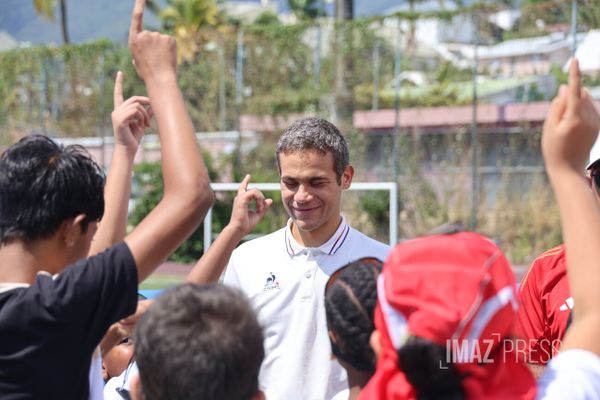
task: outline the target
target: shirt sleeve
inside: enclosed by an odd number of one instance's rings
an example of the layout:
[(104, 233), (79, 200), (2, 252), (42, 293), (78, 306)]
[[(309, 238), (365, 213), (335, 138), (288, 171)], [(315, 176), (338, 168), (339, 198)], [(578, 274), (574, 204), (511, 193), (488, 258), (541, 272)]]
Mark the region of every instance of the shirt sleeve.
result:
[(132, 255), (127, 245), (122, 242), (93, 257), (83, 259), (68, 267), (59, 274), (52, 277), (48, 274), (38, 274), (34, 285), (38, 290), (28, 291), (28, 295), (37, 296), (37, 302), (31, 304), (40, 304), (48, 318), (52, 318), (62, 322), (74, 330), (78, 330), (80, 337), (88, 339), (91, 346), (97, 345), (108, 328), (113, 323), (135, 312), (137, 304), (137, 268)]
[(522, 361), (537, 364), (546, 364), (552, 356), (552, 350), (550, 346), (551, 341), (547, 337), (547, 329), (544, 308), (542, 302), (541, 281), (539, 260), (535, 260), (521, 282), (518, 293), (520, 304), (515, 327), (515, 332), (518, 339), (519, 357)]
[(600, 398), (600, 356), (585, 350), (574, 349), (560, 353), (555, 357), (551, 361), (538, 382), (537, 400), (560, 400), (564, 399), (579, 400), (597, 399)]
[(241, 289), (242, 286), (236, 269), (236, 261), (237, 255), (235, 250), (234, 250), (226, 268), (223, 280), (223, 282), (225, 285)]

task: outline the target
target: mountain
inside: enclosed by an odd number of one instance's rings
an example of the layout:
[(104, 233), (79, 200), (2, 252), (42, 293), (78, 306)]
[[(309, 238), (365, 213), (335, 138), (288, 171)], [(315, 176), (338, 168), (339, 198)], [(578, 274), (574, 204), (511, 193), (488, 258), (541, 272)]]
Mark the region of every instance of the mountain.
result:
[[(105, 38), (115, 42), (126, 42), (133, 0), (67, 0), (67, 17), (70, 36), (73, 43), (78, 43)], [(30, 42), (34, 44), (62, 44), (58, 12), (54, 22), (40, 16), (35, 13), (32, 0), (0, 0), (0, 31), (5, 31), (19, 41)], [(355, 15), (359, 17), (364, 16), (381, 15), (396, 7), (400, 9), (406, 9), (407, 0), (354, 0)], [(155, 28), (160, 25), (158, 18), (151, 13), (147, 12), (145, 18), (146, 27)], [(289, 10), (286, 0), (269, 0), (276, 4), (280, 12), (285, 12)], [(333, 13), (333, 0), (323, 0), (329, 13)], [(431, 2), (432, 7), (439, 7), (439, 0), (424, 1), (424, 6)], [(475, 0), (463, 0), (463, 4), (471, 3)], [(166, 0), (159, 0), (158, 3), (164, 5)], [(259, 0), (253, 0), (248, 2), (259, 3)], [(444, 0), (450, 5), (452, 1)]]
[[(127, 36), (133, 1), (117, 0), (67, 0), (67, 19), (70, 36), (73, 43), (78, 43), (105, 38), (117, 42), (124, 42)], [(62, 44), (58, 11), (56, 9), (56, 18), (54, 22), (37, 15), (34, 9), (32, 0), (0, 0), (0, 31), (4, 30), (16, 39), (34, 44)], [(150, 13), (146, 13), (145, 24), (149, 27), (159, 27), (158, 18)]]

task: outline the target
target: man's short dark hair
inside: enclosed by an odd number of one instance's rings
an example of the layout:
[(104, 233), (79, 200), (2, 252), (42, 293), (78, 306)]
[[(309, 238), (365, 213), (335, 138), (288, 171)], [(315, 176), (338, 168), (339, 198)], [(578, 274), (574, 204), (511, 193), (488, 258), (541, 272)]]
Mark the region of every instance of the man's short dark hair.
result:
[(184, 284), (170, 290), (154, 302), (138, 323), (134, 338), (136, 359), (139, 367), (142, 393), (145, 400), (213, 399), (248, 400), (258, 392), (258, 375), (264, 355), (263, 332), (245, 295), (234, 289), (217, 284), (199, 286), (192, 284)]
[(42, 135), (32, 135), (24, 138), (7, 149), (0, 157), (0, 244), (5, 244), (15, 239), (30, 241), (46, 238), (55, 233), (63, 222), (80, 214), (87, 215), (82, 228), (87, 229), (87, 223), (101, 218), (104, 211), (104, 197), (103, 193), (105, 178), (101, 168), (83, 147), (75, 145), (64, 147)]
[(296, 121), (284, 130), (276, 146), (276, 158), (278, 169), (281, 172), (279, 156), (281, 153), (288, 154), (297, 152), (310, 150), (325, 154), (328, 152), (332, 153), (337, 181), (341, 183), (341, 178), (346, 168), (349, 164), (349, 151), (347, 143), (344, 137), (335, 125), (324, 119), (313, 117), (301, 119)]

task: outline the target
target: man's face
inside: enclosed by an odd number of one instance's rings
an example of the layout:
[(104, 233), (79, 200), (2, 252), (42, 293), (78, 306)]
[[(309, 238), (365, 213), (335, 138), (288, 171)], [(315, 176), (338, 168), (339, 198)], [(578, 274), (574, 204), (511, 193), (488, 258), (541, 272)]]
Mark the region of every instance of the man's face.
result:
[(279, 157), (281, 189), (283, 204), (288, 214), (292, 219), (300, 231), (315, 233), (333, 233), (339, 224), (342, 190), (349, 187), (353, 174), (353, 168), (349, 165), (341, 178), (341, 184), (338, 184), (335, 173), (333, 155), (329, 152), (323, 155), (316, 151), (309, 150), (290, 153), (280, 153)]

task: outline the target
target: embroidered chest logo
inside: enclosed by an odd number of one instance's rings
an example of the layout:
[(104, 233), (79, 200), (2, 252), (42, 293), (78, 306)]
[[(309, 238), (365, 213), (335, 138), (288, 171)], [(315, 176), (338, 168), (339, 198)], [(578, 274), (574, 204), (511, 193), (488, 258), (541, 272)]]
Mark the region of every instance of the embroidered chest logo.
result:
[(280, 288), (279, 282), (276, 280), (276, 276), (271, 272), (270, 271), (268, 278), (267, 276), (266, 282), (263, 288), (263, 291), (268, 291), (277, 289), (281, 289)]

